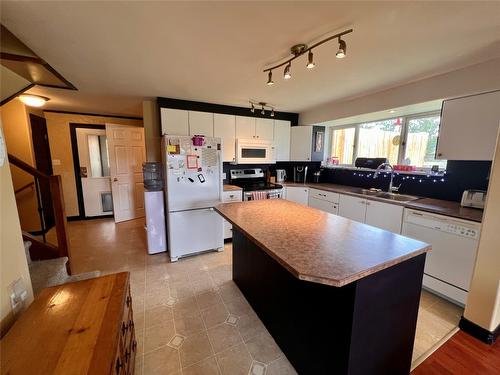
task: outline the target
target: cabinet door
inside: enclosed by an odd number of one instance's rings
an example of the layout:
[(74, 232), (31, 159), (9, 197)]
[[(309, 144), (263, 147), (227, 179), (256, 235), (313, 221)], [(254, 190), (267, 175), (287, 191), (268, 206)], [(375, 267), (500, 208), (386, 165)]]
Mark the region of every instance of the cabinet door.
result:
[(232, 224), (229, 222), (225, 220), (224, 221), (224, 239), (227, 239), (232, 238)]
[(291, 128), (291, 134), (290, 157), (290, 161), (311, 161), (312, 135), (312, 126), (295, 126)]
[(275, 149), (276, 161), (290, 161), (290, 131), (291, 125), (290, 121), (280, 120), (274, 120), (274, 137)]
[(189, 135), (188, 111), (166, 108), (161, 108), (161, 123), (162, 135), (168, 134), (169, 135)]
[(255, 139), (255, 129), (256, 119), (252, 117), (236, 116), (236, 138), (247, 139)]
[(442, 113), (436, 156), (437, 159), (457, 160), (492, 160), (495, 148), (496, 140), (499, 127), (500, 111), (500, 90), (494, 92), (443, 101)]
[(337, 210), (338, 205), (335, 203), (319, 199), (309, 196), (308, 203), (309, 206), (326, 212), (334, 214), (338, 214), (338, 208)]
[(192, 111), (189, 111), (189, 129), (190, 135), (203, 135), (208, 137), (212, 137), (214, 133), (213, 126), (214, 128), (214, 120), (213, 113)]
[(304, 187), (286, 187), (286, 199), (303, 205), (308, 205), (308, 188)]
[(255, 132), (256, 138), (262, 140), (266, 140), (273, 141), (274, 137), (274, 120), (272, 119), (267, 119), (258, 118), (256, 119)]
[(401, 233), (403, 213), (403, 207), (401, 206), (375, 201), (368, 200), (366, 203), (366, 216), (365, 223), (367, 224), (399, 234)]
[(214, 137), (218, 137), (222, 138), (223, 142), (223, 162), (231, 162), (235, 161), (235, 140), (236, 136), (235, 129), (235, 115), (218, 114), (214, 114)]
[(365, 222), (366, 210), (366, 199), (340, 194), (338, 214), (343, 217), (356, 221), (363, 223)]

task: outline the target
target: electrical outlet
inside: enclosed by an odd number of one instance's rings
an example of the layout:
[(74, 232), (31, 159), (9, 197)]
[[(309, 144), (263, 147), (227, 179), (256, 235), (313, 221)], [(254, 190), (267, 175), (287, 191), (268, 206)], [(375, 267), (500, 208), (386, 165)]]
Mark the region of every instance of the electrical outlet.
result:
[(14, 315), (18, 313), (23, 310), (28, 294), (27, 289), (24, 282), (21, 277), (10, 284), (10, 298), (12, 310)]

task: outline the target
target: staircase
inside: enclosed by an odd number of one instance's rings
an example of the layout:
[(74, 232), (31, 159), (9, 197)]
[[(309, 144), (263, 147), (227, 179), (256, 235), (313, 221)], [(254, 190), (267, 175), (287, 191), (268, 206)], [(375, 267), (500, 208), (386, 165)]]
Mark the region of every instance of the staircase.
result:
[(100, 271), (96, 271), (70, 276), (67, 270), (68, 257), (60, 257), (51, 259), (39, 260), (35, 261), (31, 260), (30, 251), (31, 241), (24, 241), (26, 256), (28, 262), (33, 291), (35, 295), (44, 288), (64, 284), (70, 282), (78, 281), (97, 277), (101, 275)]

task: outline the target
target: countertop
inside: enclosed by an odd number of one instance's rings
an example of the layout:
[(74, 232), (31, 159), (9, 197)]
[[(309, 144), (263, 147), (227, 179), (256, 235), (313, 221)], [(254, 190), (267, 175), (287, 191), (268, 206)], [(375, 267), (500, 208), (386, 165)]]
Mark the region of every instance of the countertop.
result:
[(358, 187), (344, 185), (325, 183), (307, 183), (281, 182), (282, 186), (307, 187), (327, 191), (335, 192), (360, 197), (371, 200), (376, 200), (392, 204), (400, 205), (405, 207), (443, 215), (476, 222), (482, 222), (483, 210), (479, 209), (462, 207), (459, 202), (450, 201), (428, 198), (421, 198), (415, 201), (409, 202), (404, 202), (390, 201), (372, 196), (361, 195), (354, 192)]
[(223, 191), (238, 191), (242, 190), (242, 188), (238, 186), (229, 184), (223, 184)]
[(218, 212), (296, 277), (300, 279), (322, 284), (340, 287), (424, 253), (430, 250), (430, 245), (422, 242), (308, 207), (286, 200), (268, 200), (231, 203), (223, 203), (215, 207)]

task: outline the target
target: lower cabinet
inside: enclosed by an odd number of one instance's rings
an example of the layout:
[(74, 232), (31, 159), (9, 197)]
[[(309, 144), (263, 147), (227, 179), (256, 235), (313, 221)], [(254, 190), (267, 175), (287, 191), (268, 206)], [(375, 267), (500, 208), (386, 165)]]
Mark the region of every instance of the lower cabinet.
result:
[(308, 201), (309, 189), (308, 187), (292, 186), (287, 186), (286, 189), (286, 193), (285, 198), (288, 200), (304, 205), (308, 206)]
[(366, 199), (358, 197), (340, 194), (338, 214), (349, 219), (390, 231), (396, 233), (401, 233), (402, 222), (403, 218), (403, 206)]
[[(242, 190), (230, 190), (228, 191), (223, 191), (222, 198), (222, 202), (226, 203), (231, 202), (238, 202), (242, 201)], [(228, 222), (228, 221), (224, 219), (223, 222), (223, 226), (224, 224), (223, 230), (224, 240), (233, 238), (232, 237), (232, 224)]]

